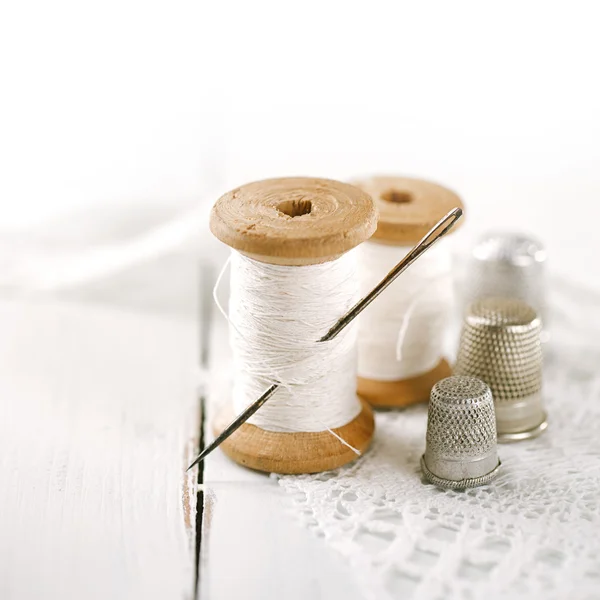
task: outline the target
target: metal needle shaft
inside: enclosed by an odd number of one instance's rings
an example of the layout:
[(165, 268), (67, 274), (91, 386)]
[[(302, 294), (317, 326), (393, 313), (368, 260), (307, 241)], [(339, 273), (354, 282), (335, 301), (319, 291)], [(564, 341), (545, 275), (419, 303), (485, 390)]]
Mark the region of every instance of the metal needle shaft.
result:
[[(363, 298), (352, 307), (345, 315), (341, 317), (318, 342), (324, 342), (333, 339), (388, 287), (398, 276), (412, 264), (438, 240), (448, 232), (462, 215), (462, 210), (458, 207), (453, 209), (434, 226), (408, 254), (404, 256), (392, 270)], [(255, 402), (250, 405), (229, 424), (198, 456), (188, 468), (189, 470), (201, 461), (230, 436), (268, 401), (279, 388), (279, 384), (273, 383)]]

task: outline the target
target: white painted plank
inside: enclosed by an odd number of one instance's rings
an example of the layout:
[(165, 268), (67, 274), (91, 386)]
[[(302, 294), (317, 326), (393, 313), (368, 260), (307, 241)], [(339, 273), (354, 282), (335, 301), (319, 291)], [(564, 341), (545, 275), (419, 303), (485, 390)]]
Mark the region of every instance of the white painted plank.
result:
[(0, 302), (0, 592), (2, 600), (27, 600), (36, 598), (138, 599), (190, 598), (193, 593), (194, 566), (193, 529), (196, 496), (189, 493), (194, 475), (182, 475), (193, 450), (191, 446), (198, 424), (196, 384), (198, 352), (197, 323), (187, 318), (169, 318), (66, 303), (17, 303)]
[(200, 597), (212, 600), (229, 600), (237, 598), (248, 600), (295, 600), (320, 599), (361, 600), (362, 596), (355, 585), (352, 572), (337, 553), (327, 547), (326, 543), (298, 525), (290, 501), (274, 480), (265, 479), (262, 483), (241, 482), (208, 484), (204, 486), (204, 515), (202, 533)]

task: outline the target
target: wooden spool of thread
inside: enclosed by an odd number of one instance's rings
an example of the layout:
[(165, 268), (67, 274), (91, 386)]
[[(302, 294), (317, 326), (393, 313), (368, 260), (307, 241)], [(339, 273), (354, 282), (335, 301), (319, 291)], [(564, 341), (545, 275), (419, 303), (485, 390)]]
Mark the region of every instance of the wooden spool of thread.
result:
[[(302, 178), (284, 178), (256, 182), (245, 185), (222, 196), (213, 207), (210, 220), (210, 229), (215, 236), (234, 250), (232, 259), (245, 262), (246, 267), (278, 272), (292, 281), (311, 270), (309, 266), (322, 265), (325, 269), (371, 236), (376, 227), (376, 212), (372, 199), (362, 191), (348, 184), (324, 179)], [(355, 408), (351, 421), (334, 426), (324, 422), (321, 429), (283, 431), (277, 426), (254, 421), (277, 401), (280, 390), (255, 415), (220, 446), (228, 456), (240, 464), (260, 471), (283, 473), (313, 473), (336, 468), (357, 458), (357, 451), (362, 452), (369, 446), (374, 430), (374, 419), (369, 405), (354, 395), (355, 368), (348, 373)], [(219, 414), (213, 428), (217, 436), (240, 409), (236, 394), (236, 377), (247, 377), (247, 372), (237, 366), (243, 359), (233, 343), (234, 390), (231, 404)], [(286, 315), (286, 307), (292, 310), (292, 292), (283, 286), (278, 296), (279, 309), (260, 306), (262, 323), (293, 321), (299, 321)], [(358, 272), (351, 271), (352, 294), (358, 299), (359, 287)], [(264, 382), (264, 389), (271, 383), (279, 383), (276, 373), (268, 373), (272, 380)], [(319, 298), (309, 284), (306, 292), (313, 295), (313, 302), (318, 304)], [(339, 306), (339, 312), (328, 326), (343, 314), (350, 306)], [(315, 314), (306, 314), (301, 317), (307, 323), (314, 322)], [(350, 340), (352, 357), (356, 351), (355, 332)], [(264, 334), (259, 325), (252, 334), (259, 337)], [(267, 265), (285, 266), (285, 272), (272, 268)], [(294, 352), (294, 340), (287, 340), (286, 344)], [(242, 398), (246, 405), (254, 401), (255, 397)], [(356, 260), (354, 253), (346, 256), (346, 260)], [(309, 341), (326, 333), (326, 328)], [(255, 315), (247, 314), (245, 320), (253, 319)], [(307, 354), (305, 345), (299, 352)], [(337, 399), (331, 396), (331, 404)]]
[[(394, 330), (393, 321), (402, 318), (408, 304), (414, 301), (416, 310), (429, 291), (430, 296), (438, 293), (433, 289), (423, 289), (417, 293), (405, 289), (415, 282), (415, 277), (426, 261), (441, 259), (442, 264), (435, 267), (434, 271), (440, 272), (445, 279), (443, 292), (451, 294), (450, 258), (438, 255), (445, 252), (444, 246), (436, 246), (395, 283), (386, 297), (392, 317), (388, 323), (380, 314), (382, 330), (378, 336), (366, 330), (379, 317), (375, 311), (385, 310), (384, 304), (369, 307), (365, 313), (359, 335), (358, 394), (375, 407), (404, 407), (415, 403), (428, 401), (432, 387), (438, 381), (451, 375), (451, 369), (443, 354), (442, 344), (438, 333), (430, 341), (437, 347), (428, 350), (428, 358), (413, 352), (410, 370), (405, 370), (402, 357), (396, 364), (396, 350), (392, 336), (398, 336), (398, 326)], [(450, 190), (430, 182), (416, 179), (395, 177), (375, 177), (352, 183), (372, 196), (379, 212), (378, 227), (371, 240), (361, 247), (363, 266), (363, 291), (369, 287), (371, 280), (381, 278), (397, 260), (422, 238), (435, 223), (454, 207), (464, 208), (460, 198)], [(406, 346), (417, 339), (420, 334), (414, 326), (405, 340)], [(441, 308), (433, 308), (433, 313), (442, 313)], [(378, 355), (387, 360), (378, 361), (374, 357)], [(383, 369), (384, 361), (392, 368)], [(408, 331), (412, 324), (408, 319)]]

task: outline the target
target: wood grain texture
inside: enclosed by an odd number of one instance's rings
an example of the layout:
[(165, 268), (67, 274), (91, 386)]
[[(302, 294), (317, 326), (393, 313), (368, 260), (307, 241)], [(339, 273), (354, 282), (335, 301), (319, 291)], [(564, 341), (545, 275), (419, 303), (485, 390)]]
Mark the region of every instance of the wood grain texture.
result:
[(361, 377), (357, 377), (357, 389), (359, 396), (376, 408), (400, 408), (423, 402), (428, 402), (431, 390), (438, 381), (451, 375), (452, 369), (446, 360), (442, 359), (433, 369), (427, 372), (407, 379), (394, 381), (379, 381)]
[(190, 598), (193, 594), (194, 574), (193, 528), (195, 509), (194, 474), (182, 474), (193, 453), (198, 420), (197, 397), (197, 326), (189, 320), (136, 314), (119, 310), (62, 303), (0, 303), (0, 571), (0, 598), (14, 600), (43, 598), (130, 599)]
[[(445, 215), (453, 208), (458, 207), (465, 209), (459, 196), (449, 189), (428, 181), (402, 177), (378, 176), (367, 179), (351, 182), (371, 196), (375, 202), (379, 215), (377, 228), (371, 239), (372, 242), (409, 246), (416, 243)], [(463, 219), (458, 222), (455, 230), (462, 225)]]
[(315, 264), (332, 260), (368, 239), (375, 230), (377, 216), (373, 201), (370, 196), (354, 186), (334, 180), (297, 177), (266, 180), (250, 183), (229, 192), (217, 200), (211, 212), (210, 227), (213, 234), (220, 240), (232, 248), (263, 262), (288, 265)]
[[(357, 459), (359, 455), (328, 431), (283, 433), (264, 430), (254, 425), (245, 423), (221, 445), (221, 449), (231, 458), (243, 466), (268, 473), (289, 474), (315, 473), (340, 467)], [(373, 437), (375, 425), (372, 410), (367, 403), (363, 402), (361, 411), (352, 421), (341, 427), (332, 430), (348, 444), (363, 454), (368, 449)], [(234, 416), (228, 407), (217, 418), (214, 423), (214, 432), (217, 436), (227, 426)]]

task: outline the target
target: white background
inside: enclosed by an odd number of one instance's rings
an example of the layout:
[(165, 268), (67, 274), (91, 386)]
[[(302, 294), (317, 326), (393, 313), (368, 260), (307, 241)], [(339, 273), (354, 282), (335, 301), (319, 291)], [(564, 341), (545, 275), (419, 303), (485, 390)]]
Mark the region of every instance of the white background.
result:
[(249, 180), (278, 175), (301, 174), (346, 178), (375, 173), (407, 174), (430, 178), (455, 189), (466, 199), (470, 234), (497, 227), (534, 232), (547, 244), (553, 270), (600, 287), (598, 228), (594, 220), (600, 217), (600, 109), (598, 12), (594, 2), (305, 2), (140, 0), (57, 2), (4, 2), (0, 11), (0, 230), (13, 230), (100, 205), (118, 211), (131, 201), (175, 206), (191, 197), (210, 204), (216, 193)]

